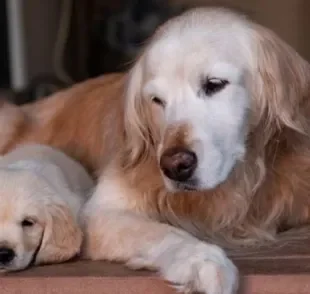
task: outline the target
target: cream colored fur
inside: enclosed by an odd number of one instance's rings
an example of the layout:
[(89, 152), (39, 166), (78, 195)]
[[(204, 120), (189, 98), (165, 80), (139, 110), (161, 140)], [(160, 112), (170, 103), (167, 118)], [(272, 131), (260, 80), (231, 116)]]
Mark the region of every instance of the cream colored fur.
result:
[[(42, 145), (30, 144), (19, 147), (0, 159), (0, 248), (7, 248), (13, 251), (15, 256), (10, 263), (0, 263), (0, 271), (12, 271), (24, 269), (33, 261), (37, 264), (64, 262), (79, 253), (82, 240), (82, 233), (79, 223), (79, 210), (90, 194), (94, 183), (82, 166), (56, 149)], [(23, 225), (23, 221), (27, 221), (29, 225)]]

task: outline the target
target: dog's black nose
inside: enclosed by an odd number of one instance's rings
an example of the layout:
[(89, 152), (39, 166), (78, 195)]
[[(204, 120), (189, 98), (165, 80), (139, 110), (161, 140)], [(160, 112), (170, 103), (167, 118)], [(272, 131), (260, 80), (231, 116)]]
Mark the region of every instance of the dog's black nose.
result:
[(15, 256), (15, 252), (11, 249), (6, 247), (1, 247), (0, 250), (0, 264), (4, 264), (3, 265), (10, 263), (13, 260)]
[(160, 167), (165, 175), (169, 178), (176, 181), (183, 182), (191, 178), (197, 166), (197, 157), (195, 153), (191, 151), (184, 148), (172, 148), (165, 151), (162, 155), (160, 161)]

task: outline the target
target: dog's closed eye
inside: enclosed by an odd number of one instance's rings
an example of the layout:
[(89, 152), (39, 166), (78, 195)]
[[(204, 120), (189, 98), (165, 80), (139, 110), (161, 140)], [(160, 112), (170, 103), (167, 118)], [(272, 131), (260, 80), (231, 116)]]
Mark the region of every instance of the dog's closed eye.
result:
[(151, 98), (151, 99), (153, 103), (154, 103), (162, 107), (165, 107), (165, 101), (164, 101), (158, 97), (154, 96)]
[(35, 224), (34, 220), (30, 219), (27, 219), (27, 218), (23, 220), (22, 219), (21, 226), (25, 228), (27, 227), (31, 227)]
[(205, 94), (205, 95), (210, 96), (220, 91), (226, 87), (226, 86), (230, 83), (226, 80), (215, 78), (207, 78), (202, 87)]

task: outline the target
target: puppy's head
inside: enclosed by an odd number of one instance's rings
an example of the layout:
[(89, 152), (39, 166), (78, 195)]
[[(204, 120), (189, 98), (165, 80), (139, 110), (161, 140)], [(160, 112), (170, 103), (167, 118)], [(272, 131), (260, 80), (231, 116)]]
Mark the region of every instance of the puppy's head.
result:
[[(285, 59), (285, 64), (279, 56), (286, 56), (293, 51), (273, 34), (238, 15), (227, 10), (202, 8), (192, 10), (170, 21), (160, 28), (142, 54), (130, 73), (127, 93), (126, 128), (132, 151), (133, 161), (141, 158), (141, 154), (147, 150), (154, 150), (166, 187), (171, 190), (200, 190), (213, 188), (226, 180), (238, 162), (243, 160), (248, 150), (246, 144), (249, 135), (263, 119), (270, 119), (271, 124), (276, 124), (275, 120), (284, 118), (283, 122), (294, 124), (291, 120), (292, 114), (291, 104), (285, 102), (280, 106), (280, 100), (290, 99), (283, 88), (290, 78), (297, 85), (302, 74), (300, 66), (303, 61), (297, 56)], [(295, 86), (288, 89), (291, 97)], [(287, 77), (282, 74), (282, 70), (286, 71)]]
[(26, 171), (21, 171), (6, 169), (2, 169), (0, 173), (0, 271), (13, 271), (25, 269), (32, 264), (60, 262), (68, 259), (74, 256), (79, 250), (81, 242), (81, 230), (77, 227), (76, 222), (66, 206), (57, 196), (55, 198), (55, 191), (35, 175)]

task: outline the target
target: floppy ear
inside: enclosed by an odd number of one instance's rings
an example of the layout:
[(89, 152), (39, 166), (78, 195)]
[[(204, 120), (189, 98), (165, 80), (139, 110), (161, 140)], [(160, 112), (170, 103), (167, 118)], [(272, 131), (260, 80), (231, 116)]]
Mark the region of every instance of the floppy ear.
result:
[(253, 75), (253, 84), (256, 85), (254, 91), (256, 106), (258, 110), (259, 119), (264, 121), (267, 126), (275, 125), (279, 127), (285, 126), (299, 132), (303, 132), (305, 119), (302, 113), (309, 94), (310, 84), (310, 70), (309, 65), (296, 51), (283, 41), (273, 32), (258, 25), (256, 27), (257, 56), (257, 60), (254, 61), (259, 76)]
[(82, 232), (74, 216), (66, 205), (53, 203), (47, 206), (46, 213), (46, 222), (41, 246), (37, 255), (36, 260), (36, 264), (49, 263), (56, 263), (65, 261), (70, 259), (79, 253), (82, 241)]
[(148, 152), (152, 151), (154, 144), (158, 135), (150, 103), (144, 99), (143, 100), (142, 90), (144, 79), (144, 75), (146, 72), (144, 69), (144, 61), (145, 57), (142, 55), (128, 74), (127, 88), (125, 94), (125, 128), (126, 146), (127, 150), (125, 158), (127, 167), (135, 165), (138, 162), (142, 160), (141, 156), (148, 157)]

